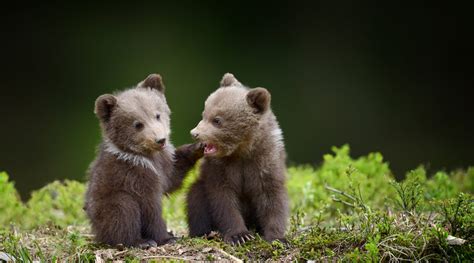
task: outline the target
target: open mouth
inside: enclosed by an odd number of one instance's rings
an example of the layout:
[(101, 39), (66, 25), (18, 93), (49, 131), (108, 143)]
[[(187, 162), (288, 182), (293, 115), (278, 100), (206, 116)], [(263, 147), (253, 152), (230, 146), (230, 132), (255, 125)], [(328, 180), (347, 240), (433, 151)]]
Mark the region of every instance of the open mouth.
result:
[(210, 143), (206, 143), (204, 150), (204, 154), (207, 155), (211, 155), (217, 152), (217, 148), (216, 145)]

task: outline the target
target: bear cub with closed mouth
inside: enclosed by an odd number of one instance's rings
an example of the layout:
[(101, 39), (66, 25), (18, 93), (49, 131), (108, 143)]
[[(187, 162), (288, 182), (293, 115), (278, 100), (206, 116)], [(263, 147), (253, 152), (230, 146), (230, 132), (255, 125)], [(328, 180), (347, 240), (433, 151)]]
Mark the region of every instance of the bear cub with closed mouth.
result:
[(267, 241), (278, 240), (283, 241), (288, 219), (288, 196), (285, 184), (286, 180), (286, 155), (281, 131), (275, 116), (270, 107), (271, 94), (264, 88), (250, 89), (244, 86), (231, 74), (227, 73), (223, 76), (219, 88), (207, 98), (201, 122), (191, 131), (192, 137), (205, 145), (204, 158), (201, 164), (199, 178), (191, 187), (187, 197), (187, 214), (190, 236), (202, 236), (216, 230), (222, 235), (225, 242), (232, 244), (241, 244), (254, 237), (249, 230), (254, 229)]
[(164, 93), (165, 88), (160, 75), (152, 74), (135, 87), (113, 95), (107, 94), (98, 97), (95, 104), (95, 113), (99, 120), (102, 131), (103, 140), (98, 149), (97, 155), (88, 172), (89, 180), (86, 196), (85, 210), (90, 220), (95, 237), (98, 242), (113, 245), (136, 246), (144, 248), (163, 244), (173, 239), (172, 235), (167, 232), (166, 224), (162, 217), (162, 208), (161, 201), (164, 194), (168, 194), (180, 187), (185, 176), (188, 171), (202, 155), (203, 150), (201, 144), (192, 144), (184, 145), (175, 150), (169, 140), (170, 132), (170, 112)]

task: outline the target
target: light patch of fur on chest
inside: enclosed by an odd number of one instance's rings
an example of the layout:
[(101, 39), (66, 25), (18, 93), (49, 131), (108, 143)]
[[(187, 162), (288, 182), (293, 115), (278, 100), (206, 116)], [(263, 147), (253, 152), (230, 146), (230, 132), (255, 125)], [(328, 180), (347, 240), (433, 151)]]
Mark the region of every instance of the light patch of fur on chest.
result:
[(105, 151), (110, 153), (117, 157), (118, 160), (122, 160), (126, 162), (130, 163), (135, 166), (139, 166), (145, 168), (145, 169), (149, 169), (158, 175), (158, 172), (153, 164), (153, 162), (147, 158), (146, 157), (130, 153), (127, 153), (119, 149), (117, 146), (110, 142), (106, 142), (105, 145)]
[(283, 141), (283, 139), (282, 130), (278, 127), (271, 131), (271, 135), (276, 146), (280, 148), (284, 146)]

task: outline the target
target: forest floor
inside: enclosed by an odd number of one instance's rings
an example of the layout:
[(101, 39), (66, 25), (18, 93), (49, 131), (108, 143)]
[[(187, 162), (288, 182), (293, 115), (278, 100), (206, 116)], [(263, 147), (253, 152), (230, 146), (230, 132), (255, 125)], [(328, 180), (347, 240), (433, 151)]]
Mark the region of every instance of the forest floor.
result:
[(82, 209), (85, 184), (75, 181), (54, 182), (34, 192), (27, 203), (21, 202), (13, 184), (6, 173), (0, 173), (0, 260), (33, 261), (94, 261), (98, 262), (113, 261), (135, 262), (146, 261), (338, 261), (439, 261), (474, 262), (474, 168), (449, 172), (441, 171), (430, 174), (421, 166), (407, 173), (404, 180), (397, 182), (380, 153), (372, 153), (355, 159), (349, 156), (349, 146), (343, 146), (324, 156), (323, 162), (316, 168), (309, 166), (295, 166), (288, 169), (288, 189), (291, 201), (291, 216), (285, 244), (278, 241), (267, 243), (259, 237), (240, 246), (231, 246), (223, 242), (219, 234), (214, 233), (208, 239), (187, 237), (184, 204), (186, 189), (197, 176), (195, 170), (187, 177), (184, 189), (164, 200), (163, 215), (177, 239), (174, 243), (148, 249), (128, 248), (114, 248), (95, 243), (86, 217)]

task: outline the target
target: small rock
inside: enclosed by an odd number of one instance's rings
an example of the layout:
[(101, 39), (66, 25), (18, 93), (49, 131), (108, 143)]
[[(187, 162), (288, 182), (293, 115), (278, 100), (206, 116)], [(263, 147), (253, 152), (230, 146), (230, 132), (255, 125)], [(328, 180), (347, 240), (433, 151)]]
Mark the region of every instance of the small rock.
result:
[(205, 253), (211, 252), (213, 249), (212, 247), (207, 247), (203, 249), (202, 252)]
[(210, 233), (206, 235), (206, 238), (211, 239), (212, 239), (218, 236), (219, 235), (218, 232), (214, 231), (211, 231)]
[(101, 258), (99, 254), (96, 254), (95, 257), (95, 262), (98, 263), (105, 263), (105, 261)]
[(0, 252), (0, 260), (2, 261), (11, 262), (15, 262), (16, 260), (12, 255), (2, 252)]
[(125, 247), (124, 245), (120, 243), (121, 244), (117, 244), (116, 247), (117, 250), (122, 251), (126, 248)]
[(112, 254), (113, 250), (111, 249), (105, 249), (107, 250), (103, 251), (101, 256), (106, 260), (113, 259), (113, 252)]

